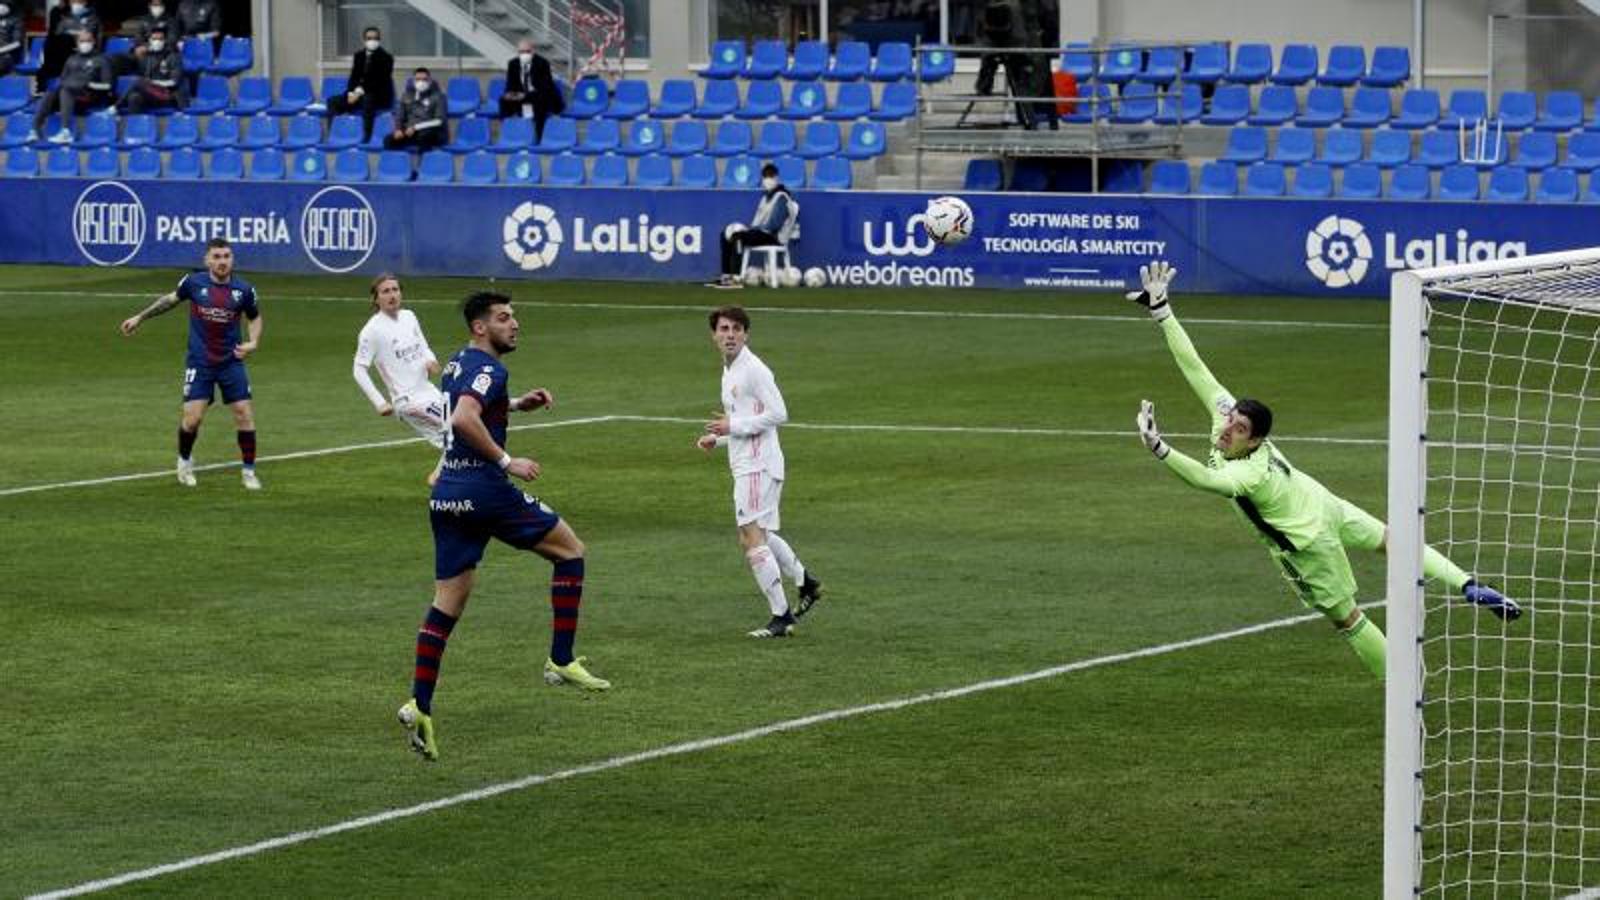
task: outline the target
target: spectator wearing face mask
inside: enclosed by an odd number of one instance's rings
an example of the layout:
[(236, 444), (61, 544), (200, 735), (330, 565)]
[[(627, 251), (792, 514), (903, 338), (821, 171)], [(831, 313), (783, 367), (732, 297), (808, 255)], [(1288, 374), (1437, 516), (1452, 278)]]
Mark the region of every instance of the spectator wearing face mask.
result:
[(87, 33), (91, 39), (100, 32), (100, 19), (86, 0), (60, 0), (50, 11), (47, 20), (47, 34), (41, 67), (36, 74), (36, 93), (44, 94), (50, 80), (61, 75), (64, 64), (73, 56), (80, 34)]
[(167, 39), (167, 33), (163, 27), (157, 26), (149, 32), (144, 51), (139, 57), (137, 79), (117, 104), (120, 111), (136, 114), (153, 109), (181, 109), (188, 105), (188, 97), (183, 72), (181, 53)]
[(73, 140), (73, 127), (76, 114), (83, 109), (110, 104), (114, 79), (109, 63), (98, 51), (94, 32), (84, 31), (77, 34), (76, 53), (63, 64), (58, 85), (47, 93), (41, 101), (35, 115), (29, 141), (36, 141), (49, 115), (59, 111), (61, 128), (48, 139), (53, 143), (70, 144)]
[(0, 76), (8, 75), (22, 59), (24, 40), (24, 27), (21, 18), (8, 2), (0, 1)]
[(543, 126), (548, 116), (560, 114), (564, 109), (564, 101), (554, 82), (548, 61), (535, 52), (533, 40), (524, 38), (519, 43), (517, 56), (508, 61), (505, 78), (505, 91), (499, 101), (500, 118), (530, 117), (535, 121), (535, 141), (542, 139)]
[(423, 152), (441, 147), (449, 141), (444, 97), (435, 85), (427, 68), (419, 67), (406, 87), (400, 102), (400, 110), (393, 132), (384, 139), (385, 149), (414, 149)]
[(762, 166), (760, 183), (763, 193), (751, 222), (747, 227), (738, 224), (730, 225), (721, 236), (721, 277), (708, 286), (719, 288), (742, 288), (743, 284), (738, 277), (744, 251), (749, 247), (787, 245), (798, 224), (798, 205), (778, 177), (779, 173), (775, 164), (769, 162)]
[(375, 27), (367, 27), (363, 33), (363, 46), (355, 52), (344, 93), (329, 100), (328, 116), (359, 112), (363, 120), (363, 141), (370, 140), (375, 117), (380, 113), (392, 111), (394, 104), (393, 71), (393, 57), (381, 46), (381, 31)]

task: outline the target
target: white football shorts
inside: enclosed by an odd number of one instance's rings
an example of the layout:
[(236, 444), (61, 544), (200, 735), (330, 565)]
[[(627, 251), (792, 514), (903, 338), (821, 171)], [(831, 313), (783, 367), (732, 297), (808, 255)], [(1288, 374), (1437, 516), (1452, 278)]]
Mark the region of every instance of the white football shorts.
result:
[(443, 448), (445, 421), (445, 398), (441, 392), (431, 386), (396, 399), (392, 402), (396, 416), (407, 424), (432, 445), (439, 448)]
[(734, 506), (737, 526), (755, 523), (767, 531), (780, 531), (780, 503), (783, 484), (782, 480), (772, 478), (767, 471), (734, 476)]

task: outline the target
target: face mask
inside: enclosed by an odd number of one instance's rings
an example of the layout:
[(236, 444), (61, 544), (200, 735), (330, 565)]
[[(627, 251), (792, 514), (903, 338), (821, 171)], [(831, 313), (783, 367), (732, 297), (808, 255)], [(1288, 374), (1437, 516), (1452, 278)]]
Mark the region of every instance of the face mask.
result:
[(9, 8), (6, 4), (0, 3), (0, 17), (6, 16), (9, 12)]
[(519, 53), (519, 61), (525, 66), (530, 65), (534, 54), (525, 52), (523, 53)]
[(416, 94), (424, 94), (431, 88), (431, 82), (427, 80), (418, 79), (413, 82)]
[(91, 43), (78, 43), (77, 48), (79, 53), (86, 55), (93, 53), (95, 45)]
[(83, 4), (72, 4), (70, 8), (73, 15), (77, 16), (81, 16), (87, 11), (87, 6)]
[(763, 177), (760, 183), (763, 190), (771, 191), (778, 185), (778, 179), (771, 177)]
[(376, 51), (381, 47), (381, 42), (376, 39), (367, 39), (364, 44), (366, 50), (370, 52)]
[(161, 39), (151, 39), (149, 42), (149, 49), (153, 52), (159, 52), (164, 51), (165, 41)]
[(164, 13), (164, 7), (160, 6), (150, 6), (150, 13), (152, 17), (160, 18)]

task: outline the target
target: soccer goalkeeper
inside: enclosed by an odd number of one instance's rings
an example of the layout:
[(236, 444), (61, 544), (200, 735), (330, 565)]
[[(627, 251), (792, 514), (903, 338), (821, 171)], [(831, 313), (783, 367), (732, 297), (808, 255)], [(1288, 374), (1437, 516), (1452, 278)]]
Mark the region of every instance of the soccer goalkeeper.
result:
[[(1383, 553), (1387, 535), (1385, 525), (1369, 513), (1338, 497), (1306, 473), (1295, 468), (1268, 439), (1273, 413), (1261, 401), (1235, 397), (1210, 373), (1168, 305), (1168, 289), (1177, 271), (1161, 260), (1140, 269), (1143, 290), (1126, 295), (1146, 308), (1159, 325), (1182, 374), (1211, 415), (1213, 447), (1204, 463), (1170, 447), (1160, 435), (1151, 401), (1143, 400), (1136, 421), (1144, 445), (1176, 475), (1191, 486), (1232, 499), (1240, 513), (1255, 528), (1302, 602), (1324, 614), (1342, 633), (1358, 657), (1379, 678), (1384, 677), (1386, 641), (1382, 631), (1355, 605), (1356, 585), (1345, 549), (1352, 547)], [(1430, 547), (1424, 549), (1424, 572), (1505, 621), (1520, 617), (1521, 607), (1492, 588), (1477, 583), (1450, 560)]]

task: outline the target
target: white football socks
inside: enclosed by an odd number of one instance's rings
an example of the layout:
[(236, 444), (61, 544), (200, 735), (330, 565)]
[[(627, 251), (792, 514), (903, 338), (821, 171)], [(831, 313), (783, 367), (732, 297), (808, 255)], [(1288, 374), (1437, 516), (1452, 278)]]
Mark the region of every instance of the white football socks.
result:
[(805, 576), (805, 568), (789, 545), (777, 533), (767, 532), (767, 544), (776, 558), (784, 576), (797, 585), (803, 583)]
[(788, 610), (788, 605), (783, 587), (781, 570), (777, 561), (767, 546), (763, 545), (747, 550), (747, 559), (758, 586), (767, 599), (772, 616), (784, 616)]

